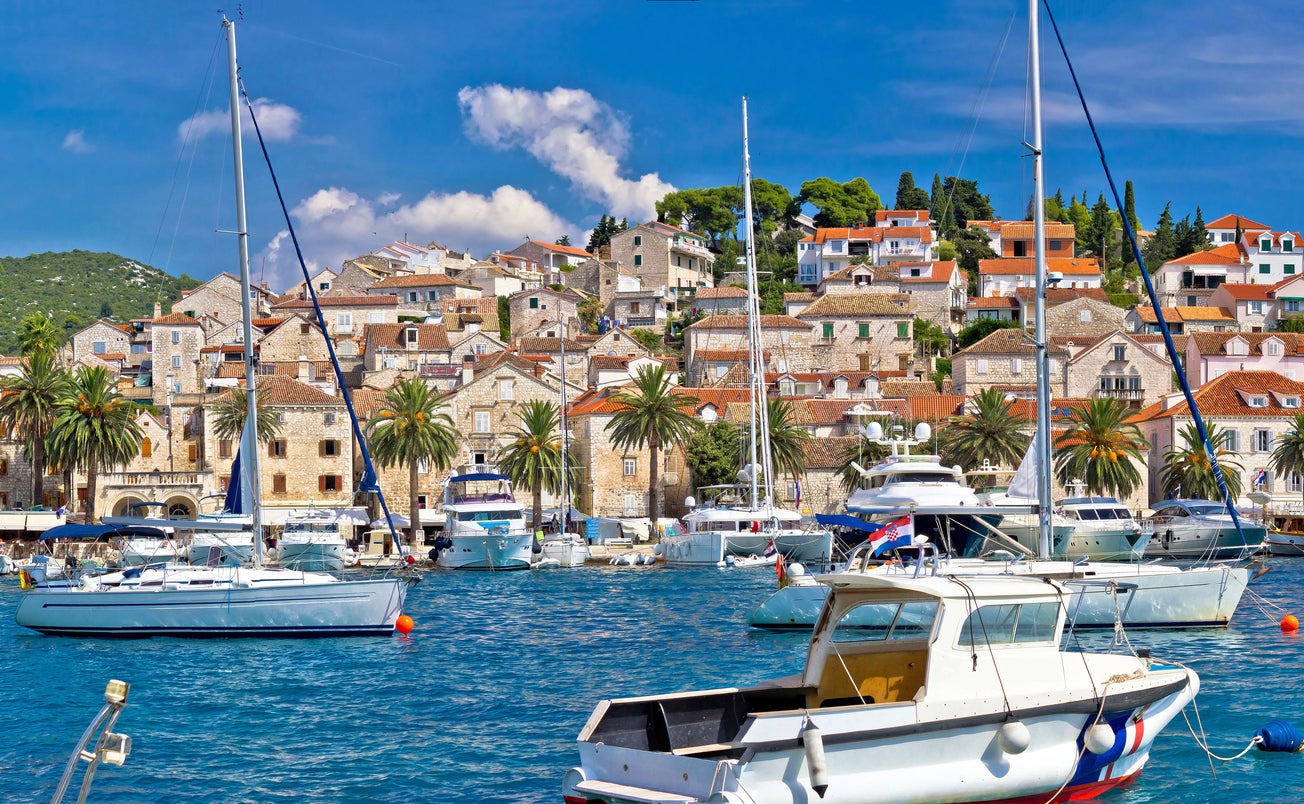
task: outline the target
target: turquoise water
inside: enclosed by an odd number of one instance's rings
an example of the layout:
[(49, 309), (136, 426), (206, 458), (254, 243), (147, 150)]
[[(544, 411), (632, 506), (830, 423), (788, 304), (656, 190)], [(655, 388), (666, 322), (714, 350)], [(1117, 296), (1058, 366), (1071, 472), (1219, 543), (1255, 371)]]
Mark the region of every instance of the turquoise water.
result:
[[(750, 683), (801, 669), (806, 635), (762, 633), (745, 627), (745, 613), (773, 588), (773, 572), (594, 567), (567, 571), (488, 574), (432, 571), (412, 593), (407, 607), (418, 627), (409, 638), (314, 640), (87, 640), (40, 636), (12, 624), (18, 582), (0, 578), (1, 669), (8, 704), (0, 709), (0, 801), (48, 801), (75, 741), (102, 703), (103, 684), (113, 676), (132, 683), (131, 697), (116, 729), (132, 736), (135, 747), (125, 766), (100, 770), (90, 800), (102, 802), (236, 802), (560, 802), (561, 776), (575, 761), (574, 739), (599, 698)], [(1267, 720), (1283, 718), (1304, 729), (1302, 640), (1280, 633), (1277, 612), (1264, 616), (1247, 598), (1229, 629), (1133, 633), (1133, 643), (1196, 668), (1203, 681), (1198, 707), (1215, 752), (1234, 755)], [(1304, 756), (1254, 752), (1236, 762), (1211, 766), (1179, 720), (1160, 736), (1138, 783), (1099, 799), (1106, 802), (1290, 801), (1304, 799)], [(1304, 559), (1272, 559), (1273, 570), (1252, 585), (1252, 590), (1304, 618)], [(1086, 644), (1102, 646), (1109, 636), (1094, 634)]]

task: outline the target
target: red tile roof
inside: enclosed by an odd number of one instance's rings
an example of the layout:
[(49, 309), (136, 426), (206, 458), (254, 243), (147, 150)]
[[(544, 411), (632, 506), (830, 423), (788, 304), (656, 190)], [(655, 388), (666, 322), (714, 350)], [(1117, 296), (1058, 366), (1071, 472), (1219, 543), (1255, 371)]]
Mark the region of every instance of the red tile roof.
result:
[[(374, 296), (319, 296), (318, 300), (320, 307), (354, 307), (381, 306), (396, 307), (398, 303), (398, 297), (393, 295), (378, 295)], [(274, 309), (287, 310), (312, 309), (314, 303), (309, 299), (297, 299), (272, 305)]]
[(401, 351), (407, 349), (406, 331), (411, 327), (415, 327), (418, 333), (417, 346), (418, 350), (450, 350), (451, 347), (446, 329), (443, 324), (367, 324), (365, 331), (366, 348), (367, 352), (383, 347)]
[[(1232, 371), (1214, 379), (1193, 392), (1200, 414), (1207, 419), (1214, 417), (1260, 417), (1281, 418), (1294, 416), (1302, 411), (1299, 406), (1288, 408), (1281, 404), (1283, 397), (1295, 397), (1297, 404), (1304, 395), (1304, 383), (1288, 379), (1275, 371)], [(1155, 420), (1190, 414), (1189, 407), (1184, 399), (1165, 410), (1163, 400), (1141, 411), (1138, 418), (1142, 420)], [(1267, 406), (1250, 407), (1249, 397), (1267, 397)]]
[(170, 325), (174, 326), (185, 325), (199, 326), (199, 321), (192, 317), (181, 312), (174, 312), (152, 320), (153, 325)]
[(593, 255), (583, 249), (576, 247), (534, 240), (529, 240), (528, 242), (545, 250), (559, 252), (575, 256), (579, 256), (591, 258)]
[[(713, 329), (726, 330), (746, 330), (748, 326), (748, 315), (710, 315), (698, 321), (685, 329), (692, 329), (709, 330)], [(760, 322), (762, 328), (769, 329), (776, 328), (810, 330), (810, 325), (793, 317), (785, 315), (761, 315)]]
[(1266, 301), (1271, 299), (1271, 293), (1275, 285), (1229, 283), (1224, 283), (1218, 287), (1237, 301)]
[(1242, 230), (1249, 229), (1271, 229), (1268, 225), (1259, 223), (1243, 216), (1239, 216), (1232, 214), (1227, 214), (1205, 224), (1205, 229), (1229, 229), (1234, 230), (1239, 226)]
[(1193, 265), (1216, 265), (1239, 264), (1244, 263), (1242, 250), (1239, 244), (1231, 243), (1204, 251), (1198, 251), (1175, 259), (1164, 264)]
[[(979, 260), (979, 275), (1034, 275), (1034, 259), (1030, 257), (1006, 257), (1000, 258)], [(1063, 257), (1051, 257), (1046, 260), (1048, 270), (1070, 276), (1100, 276), (1100, 265), (1093, 259), (1082, 259)]]
[(459, 281), (442, 274), (417, 274), (415, 275), (398, 275), (385, 278), (376, 282), (369, 286), (368, 290), (398, 288), (437, 287), (447, 287), (451, 286), (469, 288), (476, 288), (477, 286)]

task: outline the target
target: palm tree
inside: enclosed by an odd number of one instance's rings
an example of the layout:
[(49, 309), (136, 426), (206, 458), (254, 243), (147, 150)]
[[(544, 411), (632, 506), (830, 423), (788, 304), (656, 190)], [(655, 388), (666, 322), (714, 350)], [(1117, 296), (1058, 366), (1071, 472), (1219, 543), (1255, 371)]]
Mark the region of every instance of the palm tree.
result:
[[(1190, 423), (1181, 428), (1180, 435), (1183, 446), (1170, 449), (1165, 454), (1161, 480), (1165, 497), (1176, 497), (1179, 493), (1186, 498), (1220, 500), (1222, 496), (1212, 469), (1208, 454), (1194, 424)], [(1232, 434), (1225, 430), (1220, 430), (1216, 424), (1211, 423), (1206, 427), (1210, 442), (1213, 446), (1218, 464), (1222, 471), (1229, 498), (1234, 502), (1241, 494), (1243, 466), (1230, 458), (1234, 454), (1227, 449)]]
[(31, 313), (23, 318), (20, 323), (19, 344), (23, 355), (28, 356), (43, 353), (53, 357), (57, 351), (62, 334), (49, 317), (40, 313)]
[[(521, 425), (510, 433), (511, 443), (500, 451), (497, 457), (497, 467), (511, 480), (513, 485), (531, 489), (533, 494), (533, 521), (537, 530), (542, 520), (542, 492), (546, 490), (555, 495), (563, 493), (562, 454), (561, 445), (557, 435), (560, 417), (558, 405), (550, 401), (534, 400), (524, 404), (517, 413)], [(578, 463), (572, 458), (566, 462), (570, 475), (567, 487), (573, 492), (580, 477)], [(562, 500), (563, 518), (570, 505), (570, 499)]]
[(640, 369), (630, 390), (613, 395), (611, 401), (624, 406), (606, 426), (614, 444), (622, 449), (649, 450), (649, 516), (654, 526), (660, 515), (658, 491), (660, 450), (682, 444), (697, 429), (698, 423), (685, 408), (691, 408), (698, 401), (690, 396), (675, 393), (664, 365), (658, 364)]
[(139, 454), (143, 431), (136, 417), (144, 407), (122, 397), (117, 390), (117, 381), (107, 368), (81, 366), (76, 370), (57, 403), (57, 413), (48, 435), (46, 449), (51, 459), (61, 467), (86, 471), (87, 477), (87, 496), (85, 522), (95, 522), (95, 507), (99, 472), (103, 469), (125, 464)]
[(45, 443), (56, 417), (58, 401), (67, 389), (69, 378), (67, 371), (56, 363), (52, 352), (39, 350), (31, 353), (24, 361), (19, 374), (7, 377), (0, 383), (0, 420), (9, 429), (23, 439), (25, 455), (31, 460), (32, 468), (31, 502), (35, 505), (44, 504), (43, 480), (46, 466)]
[(1270, 465), (1276, 475), (1283, 478), (1304, 475), (1304, 413), (1297, 413), (1293, 418), (1290, 430), (1277, 438), (1278, 444), (1274, 450), (1270, 459)]
[[(241, 436), (244, 428), (248, 410), (247, 393), (244, 389), (233, 389), (229, 395), (224, 395), (213, 404), (210, 410), (213, 421), (213, 431), (217, 438), (224, 440), (238, 440)], [(256, 395), (256, 436), (258, 443), (266, 443), (275, 438), (280, 432), (282, 425), (276, 413), (264, 405), (264, 398)]]
[(460, 436), (448, 414), (441, 412), (442, 398), (418, 377), (402, 378), (389, 390), (381, 407), (367, 423), (366, 428), (371, 454), (383, 468), (406, 462), (409, 468), (409, 492), (410, 542), (415, 545), (420, 528), (418, 498), (418, 468), (423, 462), (433, 469), (442, 471), (448, 468), (457, 454), (457, 440)]
[(1110, 398), (1096, 398), (1071, 412), (1069, 429), (1056, 440), (1055, 467), (1060, 482), (1067, 485), (1070, 480), (1079, 479), (1085, 482), (1089, 493), (1111, 493), (1121, 499), (1127, 499), (1142, 482), (1138, 465), (1144, 461), (1140, 451), (1148, 445), (1138, 426), (1129, 420), (1134, 412), (1124, 401)]
[(995, 465), (1015, 466), (1021, 461), (1033, 437), (1026, 430), (1031, 421), (1013, 413), (1014, 400), (1007, 400), (999, 389), (987, 388), (975, 395), (973, 401), (976, 408), (975, 413), (950, 417), (939, 439), (939, 450), (945, 457), (945, 463), (953, 463), (970, 469), (979, 467), (985, 459)]
[(809, 431), (793, 423), (794, 409), (791, 400), (775, 396), (766, 400), (766, 423), (769, 433), (773, 466), (770, 473), (770, 483), (774, 483), (776, 475), (785, 474), (798, 481), (805, 473), (808, 447), (812, 437)]

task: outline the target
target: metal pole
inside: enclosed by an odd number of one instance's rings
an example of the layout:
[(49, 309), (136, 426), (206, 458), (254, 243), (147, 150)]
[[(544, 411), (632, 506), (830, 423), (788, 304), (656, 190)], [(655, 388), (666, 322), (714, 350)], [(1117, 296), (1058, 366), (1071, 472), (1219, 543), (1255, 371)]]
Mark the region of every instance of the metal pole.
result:
[(1039, 0), (1029, 0), (1029, 65), (1031, 88), (1032, 143), (1034, 195), (1033, 214), (1034, 236), (1035, 304), (1034, 308), (1037, 374), (1037, 406), (1036, 453), (1040, 459), (1041, 471), (1038, 476), (1039, 534), (1038, 539), (1038, 558), (1049, 558), (1051, 550), (1051, 511), (1052, 477), (1050, 431), (1050, 376), (1045, 313), (1047, 270), (1045, 247), (1044, 189), (1039, 42)]

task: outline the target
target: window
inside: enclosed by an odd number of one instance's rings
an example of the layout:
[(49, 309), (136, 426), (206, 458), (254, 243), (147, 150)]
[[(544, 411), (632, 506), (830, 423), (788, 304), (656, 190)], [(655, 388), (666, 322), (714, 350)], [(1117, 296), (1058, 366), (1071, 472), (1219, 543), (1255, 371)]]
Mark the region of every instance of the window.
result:
[(1050, 641), (1054, 639), (1059, 613), (1058, 605), (1054, 603), (1037, 603), (1031, 604), (983, 606), (970, 615), (962, 629), (959, 644), (965, 646), (1007, 644)]
[(1220, 241), (1226, 243), (1234, 242), (1234, 233), (1224, 232), (1220, 234)]
[(988, 360), (984, 358), (980, 358), (976, 360), (976, 374), (988, 374)]
[(1288, 396), (1282, 398), (1281, 403), (1284, 408), (1296, 409), (1300, 407), (1300, 397), (1296, 396)]
[(623, 461), (623, 475), (626, 477), (632, 477), (636, 475), (636, 458), (625, 458)]
[(1126, 361), (1126, 345), (1115, 345), (1113, 348), (1113, 361)]
[(637, 247), (642, 245), (642, 239), (641, 235), (634, 235), (634, 241), (633, 245)]
[(107, 351), (107, 347), (106, 342), (98, 341), (93, 343), (93, 353), (97, 355), (105, 354)]
[(675, 259), (675, 265), (678, 267), (682, 267), (682, 259), (680, 256), (676, 256)]
[(638, 513), (638, 495), (631, 493), (624, 494), (624, 516), (636, 516)]
[(384, 311), (371, 311), (368, 315), (368, 322), (371, 324), (379, 324), (384, 323)]
[(636, 301), (630, 301), (630, 315), (636, 315), (640, 313), (640, 303)]
[(418, 292), (414, 291), (409, 291), (407, 294), (407, 302), (418, 302)]
[(1261, 239), (1259, 245), (1259, 250), (1262, 252), (1270, 252), (1272, 247), (1271, 240), (1272, 239), (1264, 237), (1266, 238)]
[(1259, 266), (1259, 274), (1263, 274), (1265, 275), (1271, 273), (1271, 264), (1261, 263)]
[(1133, 391), (1138, 391), (1142, 390), (1140, 377), (1129, 377), (1127, 381), (1127, 389)]
[(1280, 349), (1281, 345), (1279, 341), (1271, 340), (1265, 344), (1265, 353), (1270, 356), (1278, 356), (1280, 353)]
[(324, 425), (331, 425), (335, 424), (336, 418), (336, 414), (332, 412), (328, 412), (323, 415)]
[(1079, 312), (1079, 319), (1081, 323), (1090, 323), (1092, 320), (1092, 311), (1088, 309), (1084, 309)]
[(274, 474), (272, 479), (273, 481), (273, 488), (272, 490), (274, 494), (286, 494), (286, 474)]
[(268, 442), (268, 453), (269, 457), (273, 457), (282, 458), (286, 457), (288, 452), (286, 439), (277, 439)]
[(218, 444), (219, 454), (219, 458), (230, 458), (232, 454), (232, 442), (229, 440), (219, 440)]
[(1248, 310), (1250, 315), (1263, 315), (1263, 301), (1252, 301), (1248, 303)]
[(1287, 477), (1286, 486), (1288, 492), (1297, 493), (1304, 492), (1304, 477), (1298, 474), (1292, 474)]
[(1283, 266), (1283, 273), (1286, 275), (1291, 275), (1295, 274), (1296, 270), (1296, 266), (1292, 263), (1288, 263)]
[(181, 340), (181, 334), (179, 330), (171, 330), (171, 340), (172, 344), (180, 344)]
[(486, 411), (478, 411), (474, 413), (474, 431), (478, 433), (487, 433), (491, 431), (490, 412)]
[(319, 283), (319, 288), (318, 286), (319, 291), (326, 291), (330, 289), (330, 283), (325, 281)]
[(1283, 239), (1281, 243), (1281, 248), (1283, 252), (1293, 252), (1293, 240), (1289, 239)]
[(1256, 429), (1254, 432), (1254, 451), (1259, 452), (1270, 452), (1272, 439), (1270, 430), (1264, 429)]
[(531, 297), (529, 300), (529, 309), (538, 309), (539, 305), (539, 299), (536, 297)]
[(1266, 396), (1259, 395), (1249, 397), (1248, 406), (1252, 408), (1266, 408), (1268, 405), (1268, 400)]
[(231, 486), (231, 475), (221, 475), (218, 479), (218, 486), (221, 493), (225, 494), (230, 492)]
[(0, 459), (0, 475), (7, 475), (9, 471), (8, 460), (6, 459)]
[(341, 312), (336, 314), (336, 331), (344, 333), (352, 332), (353, 324), (351, 312)]
[(339, 492), (342, 488), (342, 476), (338, 475), (321, 475), (319, 478), (319, 491), (324, 492)]
[(636, 267), (643, 265), (643, 260), (642, 255), (634, 255), (634, 264)]
[(832, 340), (834, 336), (834, 324), (831, 322), (824, 322), (822, 325), (822, 337), (826, 340)]
[(180, 354), (172, 356), (172, 367), (175, 369), (180, 369), (182, 365), (182, 358)]
[(501, 380), (499, 383), (499, 400), (504, 401), (512, 401), (514, 398), (514, 380)]
[(187, 452), (187, 458), (189, 462), (193, 463), (198, 460), (198, 445), (193, 443), (188, 445)]
[(325, 439), (320, 442), (321, 453), (322, 457), (337, 457), (339, 454), (339, 442), (335, 439)]
[(141, 457), (148, 458), (152, 457), (152, 440), (148, 437), (144, 437), (141, 442), (140, 451)]
[(1011, 373), (1017, 375), (1022, 373), (1022, 358), (1011, 358)]
[(910, 325), (909, 322), (897, 322), (897, 338), (906, 338), (910, 337), (909, 329)]
[(1230, 429), (1224, 431), (1226, 435), (1224, 442), (1225, 449), (1229, 452), (1235, 453), (1240, 451), (1240, 430)]
[(926, 638), (931, 634), (938, 607), (937, 601), (902, 603), (865, 603), (847, 610), (835, 626), (831, 638), (834, 643), (847, 643)]
[(1287, 313), (1298, 313), (1301, 309), (1300, 300), (1287, 300), (1284, 305)]
[(870, 335), (870, 323), (862, 322), (858, 324), (858, 337), (862, 339), (867, 339)]

